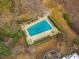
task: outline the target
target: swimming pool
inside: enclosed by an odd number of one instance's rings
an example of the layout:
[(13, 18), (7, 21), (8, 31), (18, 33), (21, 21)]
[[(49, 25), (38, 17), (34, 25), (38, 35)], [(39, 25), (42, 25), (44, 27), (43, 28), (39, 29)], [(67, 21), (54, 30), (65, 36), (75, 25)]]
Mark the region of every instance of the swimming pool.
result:
[(43, 20), (38, 23), (33, 25), (27, 29), (28, 32), (30, 36), (33, 36), (41, 33), (49, 30), (53, 28), (52, 27), (48, 22), (49, 21)]

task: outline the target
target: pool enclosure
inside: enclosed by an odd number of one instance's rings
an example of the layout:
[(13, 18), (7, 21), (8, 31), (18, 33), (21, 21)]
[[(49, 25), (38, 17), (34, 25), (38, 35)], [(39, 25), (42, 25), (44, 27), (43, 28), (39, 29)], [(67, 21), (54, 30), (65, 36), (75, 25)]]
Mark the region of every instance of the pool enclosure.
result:
[(30, 20), (30, 23), (27, 23), (22, 26), (23, 30), (24, 30), (27, 37), (26, 38), (26, 43), (29, 45), (37, 44), (45, 40), (46, 40), (47, 37), (50, 37), (55, 35), (61, 32), (53, 25), (53, 23), (49, 20), (48, 16), (42, 16), (44, 17), (40, 17), (40, 18), (33, 21)]

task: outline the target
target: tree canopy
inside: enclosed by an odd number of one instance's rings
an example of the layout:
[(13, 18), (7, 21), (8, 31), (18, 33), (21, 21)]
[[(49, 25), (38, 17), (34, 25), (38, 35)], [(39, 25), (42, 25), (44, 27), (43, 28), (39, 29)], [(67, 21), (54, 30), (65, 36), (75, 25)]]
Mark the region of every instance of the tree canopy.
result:
[(8, 49), (10, 48), (6, 46), (3, 41), (0, 41), (0, 55), (8, 55), (8, 54), (10, 50)]
[(71, 22), (71, 18), (72, 19), (69, 13), (65, 12), (63, 15), (63, 17), (67, 22)]
[(75, 39), (74, 42), (76, 45), (79, 45), (79, 39)]

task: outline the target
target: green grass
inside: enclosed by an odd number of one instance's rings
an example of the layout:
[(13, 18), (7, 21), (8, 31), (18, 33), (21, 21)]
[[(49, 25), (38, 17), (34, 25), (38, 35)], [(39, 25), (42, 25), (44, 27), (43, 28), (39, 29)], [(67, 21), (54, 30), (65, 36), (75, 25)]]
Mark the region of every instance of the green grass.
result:
[(8, 9), (9, 10), (11, 8), (12, 4), (12, 0), (1, 0), (0, 7), (3, 9)]

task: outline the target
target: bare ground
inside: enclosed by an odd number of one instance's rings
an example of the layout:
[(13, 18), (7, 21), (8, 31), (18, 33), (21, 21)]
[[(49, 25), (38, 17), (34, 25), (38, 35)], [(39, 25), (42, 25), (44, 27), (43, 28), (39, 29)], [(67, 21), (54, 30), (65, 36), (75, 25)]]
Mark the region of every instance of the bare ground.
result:
[(79, 25), (79, 0), (53, 0), (55, 1), (63, 6), (65, 10), (69, 12), (73, 18), (73, 20), (77, 21)]

